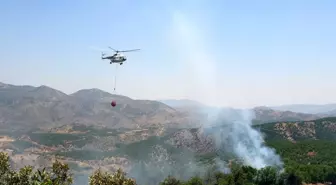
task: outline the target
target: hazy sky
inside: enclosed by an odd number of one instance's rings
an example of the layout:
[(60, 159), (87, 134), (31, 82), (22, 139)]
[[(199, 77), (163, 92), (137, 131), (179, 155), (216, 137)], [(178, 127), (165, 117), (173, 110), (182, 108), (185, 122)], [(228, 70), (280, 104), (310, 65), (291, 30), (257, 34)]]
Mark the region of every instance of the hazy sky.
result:
[(0, 80), (5, 83), (37, 85), (47, 85), (67, 93), (72, 93), (83, 88), (99, 88), (113, 93), (115, 66), (101, 60), (99, 48), (105, 49), (110, 46), (121, 50), (125, 49), (142, 48), (139, 52), (127, 53), (128, 61), (118, 68), (117, 93), (135, 98), (150, 99), (187, 98), (214, 105), (242, 107), (260, 105), (274, 105), (294, 103), (325, 103), (336, 102), (336, 10), (336, 1), (332, 0), (231, 0), (111, 0), (59, 0), (55, 1), (39, 0), (30, 1), (24, 0), (1, 1), (0, 10), (0, 63), (1, 67)]

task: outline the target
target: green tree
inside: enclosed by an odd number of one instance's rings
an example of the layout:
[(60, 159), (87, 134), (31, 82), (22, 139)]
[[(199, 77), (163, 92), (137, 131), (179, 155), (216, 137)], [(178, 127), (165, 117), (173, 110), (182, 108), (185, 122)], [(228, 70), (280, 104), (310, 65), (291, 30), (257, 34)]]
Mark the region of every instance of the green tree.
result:
[(235, 185), (235, 183), (234, 176), (232, 174), (228, 174), (223, 177), (218, 179), (217, 184), (220, 185)]
[(335, 172), (331, 172), (327, 174), (326, 179), (327, 182), (331, 182), (332, 185), (336, 185), (336, 173)]
[(277, 170), (275, 168), (271, 167), (266, 167), (257, 171), (255, 179), (255, 184), (260, 185), (276, 185), (277, 183)]
[(10, 160), (8, 155), (4, 152), (0, 152), (0, 184), (3, 185), (60, 185), (68, 185), (72, 184), (73, 180), (72, 178), (72, 174), (70, 174), (70, 170), (67, 164), (64, 164), (58, 161), (53, 164), (51, 173), (45, 170), (46, 169), (34, 171), (32, 166), (27, 166), (22, 168), (16, 172), (10, 168)]
[(191, 178), (186, 182), (182, 184), (186, 185), (203, 185), (203, 180), (199, 177), (195, 176), (197, 177), (193, 177)]
[(159, 184), (161, 185), (181, 185), (182, 183), (182, 182), (174, 177), (170, 176), (169, 176), (165, 179), (164, 180), (164, 181)]
[(135, 180), (126, 177), (126, 173), (119, 169), (113, 174), (109, 174), (108, 172), (104, 172), (100, 169), (97, 169), (89, 178), (89, 185), (136, 185), (136, 184)]
[(11, 173), (9, 161), (9, 157), (6, 153), (2, 152), (0, 154), (0, 184), (6, 184), (6, 183), (12, 174)]
[(62, 163), (57, 160), (56, 159), (56, 163), (55, 161), (52, 166), (52, 170), (51, 179), (54, 184), (65, 185), (69, 185), (73, 183), (73, 181), (72, 174), (69, 173), (70, 171), (69, 165), (67, 164)]
[(300, 177), (295, 175), (294, 173), (290, 173), (290, 175), (289, 173), (285, 181), (285, 185), (301, 185), (302, 183), (302, 181)]

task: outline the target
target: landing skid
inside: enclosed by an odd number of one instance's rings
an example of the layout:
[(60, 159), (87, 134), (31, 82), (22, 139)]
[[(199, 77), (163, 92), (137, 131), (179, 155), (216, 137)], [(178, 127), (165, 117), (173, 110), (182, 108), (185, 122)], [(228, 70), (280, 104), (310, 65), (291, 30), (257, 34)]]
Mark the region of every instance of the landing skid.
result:
[[(114, 63), (118, 63), (116, 62), (110, 62), (110, 64)], [(119, 63), (121, 65), (124, 63)]]

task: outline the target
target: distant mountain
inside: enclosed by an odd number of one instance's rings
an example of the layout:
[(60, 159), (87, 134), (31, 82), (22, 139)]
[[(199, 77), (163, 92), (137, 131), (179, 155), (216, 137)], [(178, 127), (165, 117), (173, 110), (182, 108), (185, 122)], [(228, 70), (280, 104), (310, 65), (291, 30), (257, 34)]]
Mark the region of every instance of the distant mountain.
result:
[(243, 113), (245, 113), (249, 111), (253, 111), (255, 118), (254, 116), (253, 123), (261, 123), (281, 121), (290, 121), (311, 120), (316, 119), (328, 116), (330, 114), (322, 115), (312, 114), (297, 112), (290, 111), (286, 110), (282, 111), (277, 110), (267, 107), (256, 107), (252, 109), (239, 109), (227, 107), (223, 107), (219, 108), (204, 105), (196, 101), (183, 99), (184, 100), (169, 100), (161, 101), (179, 110), (195, 113), (193, 114), (200, 114), (210, 116), (215, 116), (220, 117), (221, 120), (229, 121), (233, 121), (241, 118)]
[(319, 115), (302, 113), (289, 111), (280, 111), (274, 110), (270, 108), (266, 107), (254, 107), (253, 110), (255, 114), (255, 119), (259, 121), (266, 122), (288, 121), (307, 121), (321, 118), (322, 116)]
[(311, 114), (330, 114), (332, 111), (336, 112), (336, 103), (332, 104), (317, 105), (311, 104), (298, 104), (286, 105), (270, 107), (273, 109), (282, 111), (286, 111), (299, 112)]
[[(114, 95), (98, 89), (84, 89), (70, 95), (68, 95), (58, 90), (45, 86), (34, 87), (32, 86), (19, 86), (2, 83), (0, 85), (0, 128), (11, 129), (25, 128), (26, 129), (38, 127), (53, 127), (73, 123), (78, 123), (90, 125), (101, 125), (116, 128), (122, 127), (127, 128), (139, 128), (157, 125), (178, 125), (188, 122), (186, 115), (158, 101), (140, 100), (134, 100), (124, 96)], [(113, 99), (117, 101), (117, 107), (111, 107), (110, 103)]]

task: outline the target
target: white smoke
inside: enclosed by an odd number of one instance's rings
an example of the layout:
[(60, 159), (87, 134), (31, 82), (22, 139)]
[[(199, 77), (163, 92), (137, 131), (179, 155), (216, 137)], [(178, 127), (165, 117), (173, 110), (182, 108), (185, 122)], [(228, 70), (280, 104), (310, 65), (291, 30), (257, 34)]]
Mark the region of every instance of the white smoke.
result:
[[(188, 74), (186, 85), (191, 89), (188, 93), (189, 97), (198, 98), (202, 97), (203, 100), (214, 104), (218, 102), (216, 76), (217, 72), (213, 54), (208, 52), (204, 46), (206, 46), (205, 42), (202, 42), (201, 34), (197, 33), (198, 27), (197, 27), (181, 13), (175, 13), (173, 17), (172, 27), (173, 29), (172, 34), (173, 46), (179, 54), (181, 62), (185, 65), (187, 74)], [(217, 146), (226, 150), (230, 150), (236, 154), (244, 164), (257, 168), (261, 168), (267, 166), (282, 166), (282, 161), (275, 151), (263, 145), (264, 140), (261, 134), (256, 130), (252, 128), (252, 120), (254, 115), (252, 111), (244, 110), (240, 112), (235, 111), (235, 119), (224, 121), (221, 117), (222, 112), (219, 108), (210, 113), (208, 122), (202, 126), (208, 130), (214, 123), (217, 128), (215, 129), (210, 129), (211, 134), (215, 135)]]
[(256, 130), (252, 127), (252, 120), (254, 115), (252, 110), (239, 110), (240, 117), (234, 119), (236, 120), (224, 121), (220, 117), (217, 121), (217, 128), (210, 131), (215, 135), (217, 147), (227, 150), (233, 151), (237, 156), (243, 163), (251, 166), (258, 169), (268, 166), (276, 166), (282, 168), (283, 163), (282, 162), (280, 156), (276, 154), (274, 150), (264, 145), (264, 139), (261, 133)]

